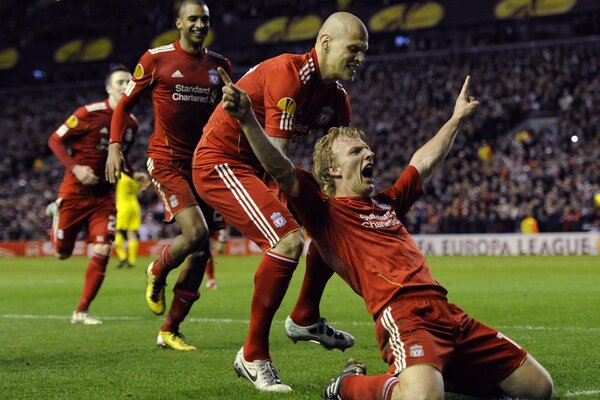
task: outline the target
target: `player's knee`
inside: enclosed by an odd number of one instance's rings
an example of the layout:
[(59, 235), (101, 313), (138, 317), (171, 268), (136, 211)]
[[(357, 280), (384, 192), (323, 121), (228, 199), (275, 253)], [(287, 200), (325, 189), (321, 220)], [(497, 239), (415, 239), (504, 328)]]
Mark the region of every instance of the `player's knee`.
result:
[(274, 246), (272, 250), (276, 253), (293, 259), (298, 259), (302, 252), (304, 245), (304, 238), (301, 230), (297, 230), (288, 234), (278, 242), (276, 246)]
[(553, 392), (553, 382), (550, 375), (541, 364), (530, 355), (528, 355), (523, 364), (499, 385), (500, 389), (507, 394), (511, 396), (539, 399), (551, 399)]
[(107, 256), (110, 254), (111, 246), (110, 244), (100, 243), (95, 243), (92, 248), (93, 252), (93, 253), (105, 256)]
[(553, 382), (551, 376), (546, 371), (542, 371), (545, 373), (541, 373), (536, 377), (534, 378), (535, 382), (532, 382), (532, 384), (528, 390), (529, 390), (528, 396), (532, 398), (539, 399), (550, 399), (553, 394)]
[(538, 394), (538, 398), (543, 399), (550, 399), (552, 398), (554, 389), (553, 382), (550, 376), (548, 376), (541, 384), (538, 389), (539, 390)]
[(423, 387), (416, 387), (412, 386), (409, 388), (404, 388), (397, 384), (394, 389), (390, 400), (444, 400), (444, 391), (437, 388), (431, 387), (427, 388)]
[(196, 225), (190, 226), (181, 231), (186, 242), (188, 247), (192, 249), (199, 250), (207, 243), (208, 237), (208, 231), (205, 226)]

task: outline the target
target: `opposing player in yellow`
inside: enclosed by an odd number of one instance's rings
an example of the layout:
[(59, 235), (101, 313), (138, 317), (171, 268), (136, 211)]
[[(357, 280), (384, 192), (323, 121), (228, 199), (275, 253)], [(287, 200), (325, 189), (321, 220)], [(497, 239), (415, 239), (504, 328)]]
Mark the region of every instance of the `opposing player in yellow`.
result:
[[(133, 172), (133, 178), (123, 172), (116, 186), (116, 195), (117, 221), (116, 225), (117, 231), (115, 239), (115, 250), (120, 261), (116, 268), (121, 268), (125, 267), (132, 268), (135, 264), (139, 247), (139, 238), (137, 232), (141, 225), (141, 208), (137, 197), (139, 192), (147, 189), (150, 183), (148, 176), (144, 173), (138, 172)], [(127, 250), (125, 247), (125, 242), (127, 242)]]

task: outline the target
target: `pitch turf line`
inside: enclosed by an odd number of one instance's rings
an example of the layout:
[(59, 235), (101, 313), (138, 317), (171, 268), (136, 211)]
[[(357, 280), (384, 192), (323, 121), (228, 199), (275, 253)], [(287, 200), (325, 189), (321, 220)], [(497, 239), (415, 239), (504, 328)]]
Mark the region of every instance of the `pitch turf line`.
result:
[(565, 397), (570, 397), (587, 396), (591, 396), (600, 394), (600, 390), (596, 389), (594, 390), (569, 390), (565, 393)]
[[(518, 325), (493, 325), (498, 329), (509, 329), (531, 331), (549, 331), (588, 332), (600, 332), (600, 327), (576, 327), (572, 326), (554, 327), (540, 326)], [(0, 314), (0, 319), (29, 319), (52, 320), (70, 320), (70, 315), (44, 315), (22, 314)], [(239, 324), (248, 324), (250, 320), (241, 319), (205, 318), (190, 317), (185, 320), (189, 322), (208, 323)], [(95, 315), (99, 318), (103, 320), (130, 321), (135, 321), (156, 318), (152, 316), (142, 317), (120, 316), (109, 316)], [(356, 326), (372, 326), (373, 322), (357, 321), (331, 321), (335, 324), (339, 323)], [(274, 322), (284, 323), (284, 320), (279, 321), (275, 320)]]

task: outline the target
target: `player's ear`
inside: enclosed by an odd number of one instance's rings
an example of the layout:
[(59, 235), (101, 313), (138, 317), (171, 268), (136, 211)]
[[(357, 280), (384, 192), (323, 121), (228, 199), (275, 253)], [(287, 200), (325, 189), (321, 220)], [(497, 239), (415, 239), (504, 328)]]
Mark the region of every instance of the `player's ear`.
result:
[(331, 177), (335, 179), (337, 178), (341, 178), (341, 170), (339, 166), (335, 165), (332, 165), (327, 168), (327, 172), (329, 175)]
[(183, 23), (181, 19), (179, 18), (177, 18), (176, 21), (176, 26), (178, 29), (182, 29), (183, 27)]
[(327, 34), (322, 34), (319, 39), (321, 47), (325, 52), (328, 52), (330, 47), (330, 36)]

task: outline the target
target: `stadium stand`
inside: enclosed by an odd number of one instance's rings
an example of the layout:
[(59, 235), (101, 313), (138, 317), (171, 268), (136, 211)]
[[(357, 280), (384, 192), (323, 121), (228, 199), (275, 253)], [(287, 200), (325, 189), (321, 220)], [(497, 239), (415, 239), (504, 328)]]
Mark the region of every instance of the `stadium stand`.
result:
[[(563, 20), (551, 18), (535, 25), (528, 21), (475, 25), (466, 32), (460, 26), (409, 32), (408, 46), (394, 47), (393, 42), (372, 40), (367, 64), (353, 84), (347, 86), (353, 106), (353, 125), (368, 131), (370, 144), (381, 160), (394, 160), (393, 164), (377, 166), (379, 188), (392, 182), (415, 149), (436, 131), (451, 112), (448, 107), (467, 73), (472, 75), (472, 92), (482, 101), (473, 122), (463, 128), (442, 169), (430, 179), (423, 197), (406, 217), (404, 222), (412, 233), (448, 233), (517, 232), (522, 218), (529, 213), (536, 218), (541, 232), (600, 230), (600, 208), (594, 205), (594, 196), (600, 193), (600, 133), (600, 38), (592, 35), (599, 30), (599, 12), (588, 12)], [(0, 146), (2, 153), (0, 164), (0, 240), (45, 239), (51, 222), (44, 216), (45, 205), (50, 202), (62, 175), (62, 169), (50, 154), (46, 144), (48, 136), (77, 105), (103, 98), (102, 81), (75, 82), (80, 70), (105, 68), (104, 64), (71, 64), (61, 83), (0, 89)], [(40, 1), (28, 6), (18, 5), (17, 10), (0, 7), (0, 17), (11, 21), (9, 32), (2, 41), (36, 41), (48, 33), (36, 21), (41, 12), (52, 12), (50, 2)], [(174, 15), (161, 13), (172, 2), (163, 2), (139, 15), (118, 15), (124, 22), (104, 11), (86, 27), (90, 34), (108, 27), (103, 23), (141, 27), (135, 29), (155, 31), (168, 28)], [(159, 238), (172, 235), (172, 226), (161, 225), (162, 210), (151, 192), (141, 198), (144, 209), (144, 224), (140, 232), (142, 239)], [(256, 16), (258, 3), (250, 1), (221, 9), (218, 3), (210, 8), (221, 24), (232, 24)], [(299, 10), (297, 2), (273, 0), (259, 3), (268, 15), (276, 16), (285, 8), (292, 15), (310, 10), (328, 10), (336, 5), (320, 2), (313, 7), (305, 1)], [(149, 102), (135, 111), (141, 124), (139, 137), (131, 159), (138, 161), (136, 167), (143, 168), (145, 141), (151, 129), (152, 117)], [(233, 59), (238, 78), (251, 65), (265, 57), (264, 47), (257, 46), (242, 55), (223, 52)], [(308, 168), (315, 135), (291, 149), (296, 162)], [(270, 51), (276, 52), (287, 46), (288, 51), (304, 51), (310, 48), (310, 42), (274, 45)], [(69, 25), (78, 16), (72, 13), (58, 15), (53, 27)], [(97, 15), (93, 2), (86, 2), (82, 14)], [(35, 27), (23, 36), (14, 34), (33, 22)], [(52, 34), (64, 38), (68, 37), (69, 28)], [(353, 2), (359, 6), (372, 2)]]

